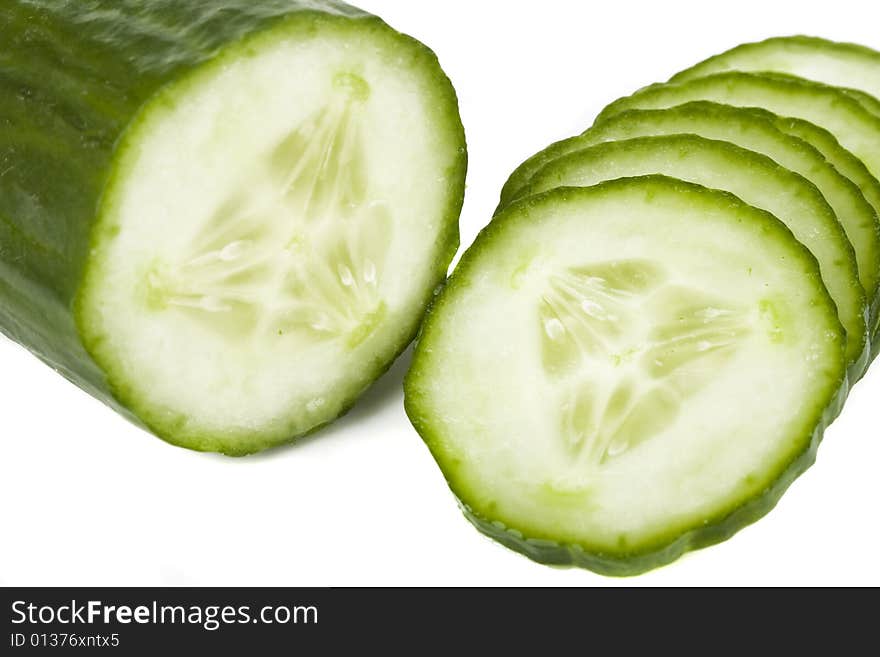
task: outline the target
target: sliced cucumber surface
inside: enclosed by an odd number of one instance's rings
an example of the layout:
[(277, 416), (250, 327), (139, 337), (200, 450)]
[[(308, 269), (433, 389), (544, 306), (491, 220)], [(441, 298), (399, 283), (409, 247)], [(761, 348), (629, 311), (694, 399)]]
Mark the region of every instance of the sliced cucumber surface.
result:
[[(766, 112), (701, 101), (662, 110), (631, 110), (614, 116), (566, 143), (565, 150), (573, 151), (603, 142), (623, 140), (637, 137), (679, 134), (693, 134), (711, 139), (726, 141), (767, 156), (786, 168), (806, 178), (816, 186), (830, 204), (854, 248), (860, 278), (871, 308), (871, 319), (875, 319), (880, 291), (880, 225), (877, 214), (856, 185), (828, 162), (818, 150), (803, 140), (785, 133), (777, 127), (778, 117)], [(554, 154), (562, 155), (560, 147), (547, 155), (551, 162)], [(527, 183), (518, 193), (523, 195), (528, 189)]]
[(756, 72), (773, 71), (789, 74), (854, 91), (852, 95), (874, 114), (880, 114), (880, 53), (861, 45), (837, 42), (810, 36), (773, 37), (760, 42), (743, 44), (710, 58), (674, 76), (671, 81), (679, 82), (727, 71), (747, 71)]
[[(630, 109), (652, 109), (667, 108), (693, 101), (706, 100), (752, 109), (775, 105), (778, 112), (775, 122), (776, 127), (790, 135), (803, 139), (819, 150), (832, 165), (858, 185), (863, 195), (880, 214), (880, 184), (864, 163), (850, 151), (842, 146), (834, 134), (820, 125), (798, 118), (787, 112), (798, 112), (798, 103), (785, 102), (777, 93), (764, 98), (760, 91), (760, 82), (756, 82), (754, 75), (739, 81), (747, 83), (740, 86), (730, 79), (727, 85), (714, 82), (696, 84), (696, 80), (690, 82), (658, 84), (636, 93), (628, 99), (620, 99), (604, 110), (597, 123), (602, 122), (616, 113)], [(536, 157), (537, 161), (532, 167), (540, 168), (540, 159)], [(802, 94), (798, 94), (803, 102), (810, 102)]]
[[(0, 75), (0, 117), (15, 126), (5, 135), (15, 152), (12, 194), (0, 195), (0, 215), (24, 236), (16, 242), (0, 228), (0, 317), (4, 331), (166, 440), (193, 449), (245, 454), (290, 441), (340, 416), (408, 344), (457, 247), (466, 160), (464, 137), (453, 89), (430, 50), (372, 16), (337, 2), (228, 1), (215, 3), (135, 2), (46, 2), (14, 2), (4, 19), (14, 38), (2, 56), (12, 62)], [(40, 168), (53, 161), (81, 176), (71, 184), (38, 174)], [(47, 327), (46, 305), (56, 309), (66, 322)], [(24, 301), (32, 293), (40, 304)]]
[[(805, 120), (789, 117), (782, 117), (760, 108), (744, 106), (727, 105), (747, 110), (754, 115), (759, 115), (772, 122), (777, 129), (789, 135), (805, 141), (817, 150), (833, 166), (842, 174), (856, 184), (864, 197), (876, 212), (880, 214), (880, 183), (870, 172), (861, 160), (844, 148), (830, 132)], [(550, 161), (584, 147), (579, 135), (557, 142), (527, 159), (511, 174), (503, 188), (499, 210), (521, 195), (533, 175)], [(699, 100), (700, 94), (693, 94), (693, 89), (669, 89), (670, 95), (665, 103), (657, 103), (666, 109), (692, 102), (712, 102)], [(595, 123), (594, 127), (609, 121), (611, 115)]]
[(428, 314), (405, 385), (407, 413), (434, 456), (469, 519), (482, 532), (540, 562), (583, 566), (610, 575), (632, 575), (669, 562), (685, 552), (723, 540), (770, 510), (793, 479), (812, 463), (823, 429), (838, 411), (845, 379), (844, 335), (814, 259), (781, 222), (725, 193), (657, 176), (615, 180), (585, 189), (562, 188), (515, 203), (495, 218), (473, 244)]
[(731, 193), (751, 205), (771, 213), (783, 222), (818, 260), (825, 284), (837, 306), (841, 322), (846, 330), (850, 380), (857, 381), (866, 369), (870, 349), (867, 338), (867, 311), (865, 294), (859, 282), (853, 249), (833, 212), (817, 188), (801, 176), (782, 167), (769, 158), (726, 142), (690, 135), (670, 135), (636, 138), (598, 144), (554, 160), (534, 176), (528, 188), (528, 195), (538, 194), (557, 187), (589, 187), (605, 180), (660, 174)]
[(730, 72), (701, 77), (679, 83), (663, 83), (649, 86), (628, 97), (616, 101), (603, 110), (599, 117), (598, 122), (627, 109), (658, 109), (693, 100), (707, 100), (731, 105), (763, 108), (781, 116), (805, 120), (825, 129), (833, 135), (841, 145), (861, 160), (876, 180), (880, 175), (880, 120), (853, 98), (837, 88), (793, 77), (770, 76), (753, 73)]
[[(835, 137), (827, 130), (807, 121), (788, 117), (775, 117), (774, 124), (777, 128), (789, 135), (800, 138), (813, 146), (842, 174), (854, 182), (859, 188), (865, 198), (879, 215), (880, 213), (880, 182), (874, 177), (861, 160), (849, 151), (841, 146)], [(750, 111), (756, 111), (753, 107)]]
[(514, 201), (522, 197), (531, 179), (543, 166), (557, 158), (581, 149), (583, 145), (579, 135), (558, 141), (530, 157), (520, 164), (510, 175), (501, 190), (500, 200), (494, 214), (497, 214)]
[(859, 101), (862, 106), (876, 116), (880, 118), (880, 100), (873, 96), (859, 90), (853, 89), (842, 89), (845, 93)]

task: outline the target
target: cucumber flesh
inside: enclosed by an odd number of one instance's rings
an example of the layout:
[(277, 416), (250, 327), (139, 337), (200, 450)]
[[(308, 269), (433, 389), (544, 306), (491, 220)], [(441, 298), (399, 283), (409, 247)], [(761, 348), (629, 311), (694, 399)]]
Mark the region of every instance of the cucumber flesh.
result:
[(866, 317), (867, 311), (864, 292), (860, 284), (853, 250), (833, 212), (819, 191), (804, 178), (780, 166), (767, 157), (725, 142), (689, 135), (668, 135), (602, 143), (567, 155), (548, 164), (534, 177), (528, 188), (528, 195), (538, 194), (557, 187), (586, 187), (617, 178), (661, 174), (731, 193), (751, 205), (771, 213), (783, 222), (817, 259), (826, 287), (837, 305), (840, 320), (846, 331), (850, 381), (857, 381), (865, 371), (869, 354)]
[(670, 81), (679, 82), (727, 71), (764, 72), (770, 71), (784, 73), (843, 88), (873, 113), (880, 117), (880, 53), (864, 46), (850, 43), (841, 43), (815, 37), (803, 36), (773, 37), (760, 42), (743, 44), (706, 60), (674, 76)]
[(767, 76), (753, 73), (730, 72), (692, 79), (684, 82), (651, 85), (626, 98), (619, 99), (603, 110), (599, 117), (598, 122), (627, 109), (659, 109), (694, 100), (705, 100), (742, 107), (760, 107), (782, 116), (802, 119), (825, 129), (833, 135), (841, 145), (862, 161), (875, 180), (880, 176), (880, 119), (864, 108), (858, 101), (836, 88), (792, 77)]
[(405, 386), (407, 413), (430, 449), (469, 519), (480, 531), (540, 562), (577, 565), (611, 575), (632, 575), (672, 561), (683, 553), (724, 539), (770, 510), (792, 480), (810, 464), (823, 429), (838, 411), (845, 378), (843, 333), (813, 257), (778, 220), (730, 195), (664, 177), (621, 179), (582, 189), (558, 189), (515, 203), (494, 218), (467, 253), (428, 315)]
[[(701, 101), (697, 101), (665, 110), (635, 110), (624, 112), (598, 124), (580, 136), (568, 142), (572, 152), (598, 143), (648, 136), (680, 134), (693, 134), (711, 139), (726, 141), (767, 156), (815, 184), (833, 209), (855, 251), (860, 280), (868, 298), (872, 322), (877, 316), (877, 308), (880, 301), (880, 225), (877, 214), (854, 183), (843, 175), (813, 147), (802, 139), (782, 133), (775, 123), (776, 117), (760, 110), (750, 110)], [(518, 194), (525, 194), (528, 188), (527, 184)]]
[[(0, 76), (0, 126), (7, 118), (18, 127), (8, 135), (21, 171), (37, 170), (46, 133), (58, 142), (53, 157), (70, 168), (93, 164), (78, 190), (64, 188), (78, 204), (65, 207), (46, 176), (18, 177), (18, 196), (0, 199), (0, 225), (6, 215), (25, 237), (15, 242), (0, 229), (0, 278), (11, 289), (29, 289), (67, 321), (46, 327), (46, 313), (0, 287), (3, 331), (32, 349), (169, 442), (195, 449), (243, 455), (292, 440), (340, 416), (408, 344), (457, 247), (466, 155), (454, 91), (430, 50), (369, 15), (337, 2), (254, 2), (186, 3), (95, 0), (86, 12), (79, 2), (14, 2), (9, 25), (16, 38), (2, 56), (11, 62)], [(56, 102), (39, 103), (26, 113), (12, 92), (24, 82)], [(48, 248), (61, 249), (71, 237), (86, 247), (61, 258), (57, 273)], [(22, 201), (26, 195), (58, 201), (32, 209)], [(36, 74), (55, 60), (50, 89)]]

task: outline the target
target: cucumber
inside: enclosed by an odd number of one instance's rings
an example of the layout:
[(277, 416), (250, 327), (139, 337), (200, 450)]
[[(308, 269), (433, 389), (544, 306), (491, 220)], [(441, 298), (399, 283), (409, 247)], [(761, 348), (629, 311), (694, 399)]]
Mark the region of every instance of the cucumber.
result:
[(844, 334), (814, 258), (779, 220), (727, 194), (663, 176), (612, 180), (589, 188), (562, 188), (515, 203), (496, 216), (468, 251), (428, 313), (405, 385), (406, 411), (436, 460), (469, 520), (482, 532), (542, 563), (577, 565), (610, 575), (633, 575), (669, 562), (688, 551), (721, 541), (770, 510), (790, 483), (812, 463), (823, 430), (839, 410), (845, 384)]
[[(860, 280), (869, 300), (871, 323), (875, 320), (880, 299), (880, 225), (877, 214), (854, 183), (839, 172), (813, 147), (801, 139), (783, 133), (773, 124), (776, 117), (760, 110), (749, 110), (712, 103), (698, 101), (664, 110), (632, 110), (616, 115), (592, 128), (568, 143), (572, 151), (600, 143), (653, 135), (693, 134), (712, 139), (726, 141), (765, 155), (815, 184), (834, 210), (854, 248)], [(526, 193), (527, 185), (518, 194)]]
[(773, 37), (760, 42), (743, 44), (710, 58), (674, 76), (671, 81), (680, 82), (717, 73), (729, 71), (763, 72), (768, 71), (784, 73), (843, 88), (872, 112), (880, 117), (880, 53), (864, 46), (850, 43), (841, 43), (815, 37), (803, 36)]
[(667, 135), (601, 143), (567, 155), (548, 164), (535, 175), (527, 189), (527, 195), (539, 194), (557, 187), (587, 187), (606, 180), (660, 174), (731, 193), (751, 205), (771, 213), (784, 223), (817, 259), (826, 286), (837, 307), (840, 320), (846, 331), (850, 382), (858, 381), (866, 368), (870, 352), (867, 336), (866, 297), (860, 284), (853, 249), (832, 210), (816, 187), (801, 176), (780, 166), (767, 157), (726, 142), (690, 135)]
[[(880, 213), (880, 183), (868, 170), (862, 161), (840, 145), (834, 136), (826, 130), (806, 121), (789, 117), (780, 117), (768, 111), (753, 107), (742, 107), (754, 114), (759, 114), (772, 122), (778, 130), (804, 141), (814, 147), (837, 170), (856, 184), (876, 213)], [(583, 147), (579, 135), (555, 143), (523, 162), (509, 177), (502, 190), (498, 211), (520, 195), (532, 176), (546, 164), (556, 158)], [(653, 100), (656, 106), (671, 108), (677, 105), (700, 101), (701, 95), (687, 85), (677, 85), (666, 88), (665, 103), (655, 96)], [(598, 122), (593, 127), (607, 121), (610, 116)]]
[(856, 100), (839, 89), (802, 79), (749, 73), (731, 72), (717, 74), (677, 83), (662, 83), (649, 86), (628, 97), (617, 100), (600, 113), (599, 122), (627, 109), (658, 109), (694, 100), (707, 100), (731, 105), (763, 108), (781, 116), (799, 118), (825, 129), (833, 135), (841, 145), (862, 161), (874, 179), (875, 186), (880, 175), (880, 119), (867, 110)]
[(9, 0), (0, 12), (0, 32), (4, 35), (0, 73), (0, 329), (82, 387), (169, 442), (193, 449), (241, 455), (286, 443), (340, 416), (410, 342), (436, 286), (441, 284), (458, 243), (458, 217), (463, 198), (466, 150), (454, 91), (430, 49), (369, 14), (332, 0), (220, 0), (211, 3), (168, 0)]

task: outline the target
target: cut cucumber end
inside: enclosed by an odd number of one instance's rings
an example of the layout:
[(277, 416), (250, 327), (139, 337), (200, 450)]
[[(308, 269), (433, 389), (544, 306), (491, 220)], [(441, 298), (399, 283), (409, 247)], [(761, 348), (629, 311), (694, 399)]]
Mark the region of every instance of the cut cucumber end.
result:
[(471, 247), (428, 315), (405, 386), (407, 413), (434, 456), (469, 518), (480, 530), (539, 562), (580, 565), (613, 576), (633, 574), (670, 562), (686, 551), (722, 540), (769, 510), (794, 477), (810, 464), (823, 429), (837, 413), (845, 390), (844, 334), (813, 257), (777, 219), (727, 194), (659, 176), (620, 179), (584, 189), (562, 188), (520, 201), (496, 216)]
[(457, 220), (463, 196), (465, 145), (454, 92), (430, 50), (373, 19), (350, 19), (306, 12), (227, 49), (219, 57), (159, 92), (125, 134), (93, 234), (91, 258), (77, 301), (77, 320), (87, 348), (106, 373), (112, 391), (164, 440), (195, 449), (242, 455), (292, 440), (340, 416), (410, 341), (434, 289), (443, 279), (458, 242)]

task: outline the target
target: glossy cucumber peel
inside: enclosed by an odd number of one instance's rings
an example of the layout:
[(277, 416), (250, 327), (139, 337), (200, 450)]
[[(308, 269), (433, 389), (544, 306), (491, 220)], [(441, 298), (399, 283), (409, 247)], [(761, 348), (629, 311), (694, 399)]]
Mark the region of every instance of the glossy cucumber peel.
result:
[[(549, 152), (541, 160), (546, 167), (554, 158), (603, 142), (623, 140), (637, 137), (682, 134), (693, 134), (711, 139), (726, 141), (769, 157), (782, 166), (804, 177), (814, 184), (830, 204), (854, 248), (860, 279), (869, 301), (871, 326), (876, 319), (880, 293), (880, 226), (876, 213), (855, 184), (841, 173), (815, 148), (803, 140), (782, 132), (778, 126), (781, 121), (774, 115), (761, 110), (747, 109), (707, 102), (698, 101), (663, 110), (632, 110), (613, 116)], [(528, 194), (528, 184), (524, 184), (511, 198)], [(540, 176), (540, 170), (530, 177)]]
[(433, 454), (469, 519), (480, 531), (540, 562), (580, 566), (611, 575), (633, 575), (669, 562), (688, 551), (721, 541), (770, 510), (793, 479), (811, 464), (823, 430), (838, 412), (845, 390), (844, 334), (813, 257), (777, 219), (725, 193), (658, 176), (621, 179), (582, 189), (561, 188), (517, 202), (500, 213), (479, 236), (428, 313), (405, 386), (407, 414)]
[(81, 386), (169, 442), (195, 449), (243, 455), (295, 439), (341, 415), (409, 342), (456, 249), (466, 161), (464, 138), (454, 92), (431, 50), (372, 16), (338, 2), (272, 0), (184, 3), (168, 0), (91, 2), (23, 0), (7, 3), (0, 15), (3, 44), (0, 92), (0, 329)]
[(557, 159), (547, 165), (533, 177), (525, 195), (538, 194), (557, 187), (588, 187), (606, 180), (655, 174), (660, 174), (731, 193), (751, 205), (771, 213), (784, 223), (817, 259), (825, 284), (837, 306), (841, 322), (846, 330), (850, 381), (857, 381), (864, 372), (869, 354), (867, 331), (865, 294), (860, 284), (853, 250), (833, 212), (818, 189), (804, 178), (780, 166), (767, 157), (722, 141), (712, 140), (692, 135), (669, 135), (636, 138), (598, 144)]
[(690, 68), (675, 75), (670, 81), (679, 82), (726, 71), (777, 72), (788, 74), (843, 88), (873, 113), (880, 117), (880, 53), (862, 45), (836, 42), (811, 36), (772, 37), (760, 42), (742, 44), (723, 53), (709, 58)]

